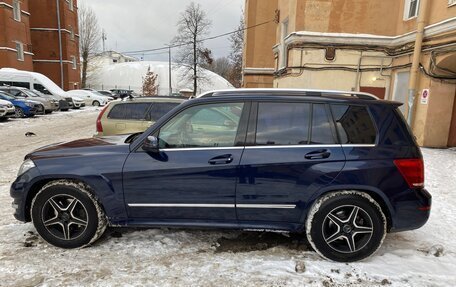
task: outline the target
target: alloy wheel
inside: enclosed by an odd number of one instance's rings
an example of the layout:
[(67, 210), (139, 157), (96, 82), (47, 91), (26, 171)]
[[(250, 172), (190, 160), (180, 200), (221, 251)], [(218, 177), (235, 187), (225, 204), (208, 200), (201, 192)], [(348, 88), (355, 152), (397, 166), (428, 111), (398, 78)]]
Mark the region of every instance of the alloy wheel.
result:
[(336, 251), (343, 253), (353, 253), (358, 251), (368, 244), (374, 232), (372, 219), (366, 211), (358, 206), (352, 205), (344, 205), (334, 209), (328, 213), (323, 221), (322, 228), (323, 238), (328, 246), (329, 246)]
[(43, 206), (41, 213), (41, 216), (43, 224), (50, 234), (58, 238), (64, 240), (72, 240), (84, 233), (88, 225), (88, 213), (82, 202), (70, 195), (64, 194), (59, 194), (48, 199)]

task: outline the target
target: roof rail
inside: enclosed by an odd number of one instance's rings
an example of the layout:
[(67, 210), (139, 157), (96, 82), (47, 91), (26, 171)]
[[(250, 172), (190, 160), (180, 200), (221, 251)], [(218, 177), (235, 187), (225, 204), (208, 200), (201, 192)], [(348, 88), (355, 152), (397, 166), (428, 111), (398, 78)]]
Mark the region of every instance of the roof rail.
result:
[(331, 95), (348, 96), (355, 97), (359, 99), (368, 100), (379, 100), (379, 98), (374, 95), (365, 92), (349, 91), (328, 90), (306, 89), (283, 89), (271, 88), (267, 89), (249, 88), (243, 88), (241, 89), (217, 90), (207, 92), (201, 95), (197, 96), (197, 98), (204, 98), (214, 96), (221, 96), (226, 94), (239, 93), (252, 94), (272, 92), (277, 93), (287, 93), (298, 94), (301, 96), (322, 96)]

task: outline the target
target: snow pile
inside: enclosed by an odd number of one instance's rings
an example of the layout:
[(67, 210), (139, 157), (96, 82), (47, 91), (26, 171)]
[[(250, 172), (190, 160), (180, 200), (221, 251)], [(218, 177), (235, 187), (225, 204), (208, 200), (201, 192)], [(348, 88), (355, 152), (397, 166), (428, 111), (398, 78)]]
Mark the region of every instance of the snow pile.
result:
[[(150, 61), (142, 61), (140, 62), (130, 62), (101, 66), (95, 69), (88, 77), (88, 84), (91, 88), (98, 89), (131, 89), (138, 93), (142, 93), (142, 83), (148, 69), (150, 67), (151, 71), (158, 75), (158, 87), (160, 96), (169, 94), (169, 67), (168, 62)], [(234, 88), (226, 79), (206, 69), (202, 69), (202, 76), (204, 79), (200, 80), (197, 93), (198, 94), (213, 90)], [(174, 63), (172, 65), (172, 88), (175, 93), (182, 89), (189, 89), (193, 90), (193, 81), (186, 68)]]
[[(327, 261), (307, 248), (302, 237), (294, 235), (286, 236), (281, 234), (232, 231), (174, 229), (108, 229), (104, 236), (92, 247), (74, 250), (64, 250), (50, 246), (41, 240), (30, 223), (24, 224), (13, 219), (9, 187), (25, 154), (38, 147), (60, 141), (89, 137), (94, 133), (94, 124), (98, 112), (95, 108), (69, 113), (59, 113), (34, 119), (14, 120), (0, 124), (2, 137), (0, 171), (0, 253), (0, 286), (69, 285), (131, 286), (142, 285), (169, 286), (386, 286), (454, 286), (456, 281), (456, 217), (454, 209), (456, 205), (456, 150), (423, 149), (426, 168), (426, 184), (433, 197), (433, 206), (429, 222), (418, 230), (387, 235), (382, 246), (375, 255), (361, 262), (346, 264)], [(38, 136), (27, 138), (23, 135), (29, 130)]]

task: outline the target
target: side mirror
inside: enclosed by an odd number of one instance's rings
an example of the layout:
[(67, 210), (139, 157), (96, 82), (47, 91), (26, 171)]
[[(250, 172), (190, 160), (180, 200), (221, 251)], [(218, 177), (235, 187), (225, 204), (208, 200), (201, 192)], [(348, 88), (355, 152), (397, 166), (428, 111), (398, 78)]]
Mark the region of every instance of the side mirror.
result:
[(159, 151), (158, 141), (157, 137), (153, 136), (148, 136), (144, 141), (142, 147), (143, 150), (147, 152), (158, 153)]

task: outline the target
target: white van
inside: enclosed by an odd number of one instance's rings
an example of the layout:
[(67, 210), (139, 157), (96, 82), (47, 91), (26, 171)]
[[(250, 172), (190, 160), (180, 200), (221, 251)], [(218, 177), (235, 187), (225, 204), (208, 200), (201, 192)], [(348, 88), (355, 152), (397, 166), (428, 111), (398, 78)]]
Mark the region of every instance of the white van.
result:
[(85, 105), (83, 100), (79, 98), (75, 97), (69, 97), (65, 91), (63, 90), (51, 80), (44, 75), (39, 73), (20, 70), (15, 69), (11, 68), (0, 68), (0, 86), (5, 85), (11, 86), (22, 87), (32, 90), (37, 90), (42, 93), (50, 95), (60, 99), (64, 99), (70, 102), (70, 106), (75, 108), (79, 108)]

